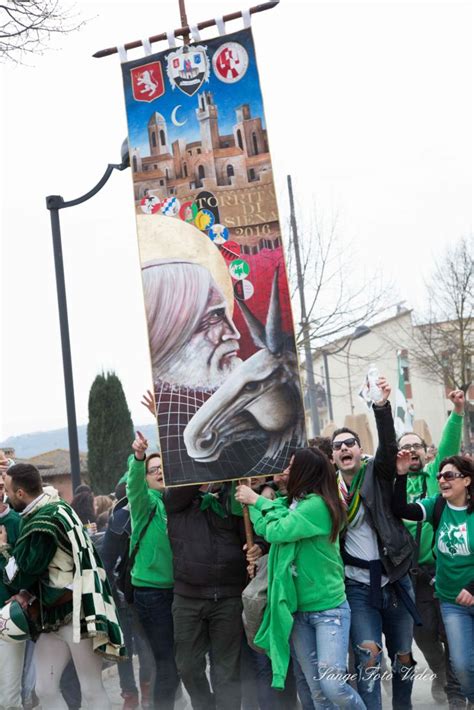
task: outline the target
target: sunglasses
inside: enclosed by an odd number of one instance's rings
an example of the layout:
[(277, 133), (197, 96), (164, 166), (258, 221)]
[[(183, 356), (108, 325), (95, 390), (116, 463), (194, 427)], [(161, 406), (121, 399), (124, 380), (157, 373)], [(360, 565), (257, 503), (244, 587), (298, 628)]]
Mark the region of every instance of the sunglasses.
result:
[(464, 478), (465, 474), (455, 471), (450, 470), (443, 473), (441, 472), (436, 475), (436, 479), (439, 481), (443, 477), (445, 481), (449, 481), (453, 480), (457, 478)]
[(423, 449), (424, 449), (424, 445), (420, 443), (415, 443), (411, 444), (406, 444), (400, 447), (399, 450), (402, 451), (408, 451), (412, 450), (419, 451)]
[(341, 441), (337, 441), (333, 442), (332, 446), (333, 450), (340, 450), (343, 444), (350, 448), (359, 443), (355, 437), (351, 437)]

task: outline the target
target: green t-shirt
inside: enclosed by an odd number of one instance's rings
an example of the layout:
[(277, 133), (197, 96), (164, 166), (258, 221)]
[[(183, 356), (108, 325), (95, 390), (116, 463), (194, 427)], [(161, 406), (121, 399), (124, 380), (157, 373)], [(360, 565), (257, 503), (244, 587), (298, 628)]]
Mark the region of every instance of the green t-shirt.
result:
[[(409, 473), (407, 483), (407, 503), (419, 502), (427, 496), (436, 496), (439, 491), (436, 475), (438, 471), (441, 460), (446, 457), (459, 454), (460, 449), (464, 416), (452, 411), (444, 426), (436, 458), (431, 462), (419, 473)], [(418, 565), (434, 565), (434, 560), (432, 552), (433, 534), (432, 527), (427, 523), (423, 523), (421, 531)], [(417, 522), (404, 521), (405, 526), (416, 540)]]
[(264, 536), (266, 540), (272, 544), (297, 543), (294, 561), (294, 580), (297, 596), (297, 611), (321, 611), (337, 607), (345, 600), (344, 569), (339, 548), (339, 541), (330, 542), (332, 523), (328, 507), (321, 496), (314, 494), (309, 494), (294, 507), (289, 508), (286, 497), (271, 501), (260, 496), (255, 506), (250, 506), (250, 514), (256, 533)]
[[(461, 590), (474, 580), (474, 513), (468, 514), (466, 507), (458, 508), (447, 503), (443, 510), (436, 533), (435, 549), (436, 555), (436, 575), (435, 588), (437, 597), (441, 600), (454, 603)], [(434, 496), (417, 502), (425, 509), (426, 521), (432, 522), (435, 505), (438, 496)]]

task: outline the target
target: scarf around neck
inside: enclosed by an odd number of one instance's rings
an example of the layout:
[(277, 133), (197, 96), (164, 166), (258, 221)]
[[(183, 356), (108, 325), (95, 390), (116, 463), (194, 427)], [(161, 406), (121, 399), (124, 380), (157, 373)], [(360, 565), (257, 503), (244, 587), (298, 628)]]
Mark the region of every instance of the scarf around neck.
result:
[(367, 463), (363, 461), (359, 470), (352, 480), (350, 486), (348, 487), (340, 471), (337, 472), (337, 481), (340, 498), (346, 510), (348, 525), (354, 524), (360, 518), (361, 506), (360, 490), (364, 479)]

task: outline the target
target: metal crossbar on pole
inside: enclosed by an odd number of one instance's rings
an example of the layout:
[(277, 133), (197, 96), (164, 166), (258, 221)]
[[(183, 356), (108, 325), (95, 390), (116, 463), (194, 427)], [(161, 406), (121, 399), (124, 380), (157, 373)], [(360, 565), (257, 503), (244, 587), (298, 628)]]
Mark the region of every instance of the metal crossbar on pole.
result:
[[(279, 4), (280, 0), (272, 0), (250, 8), (250, 14), (256, 14), (274, 8)], [(119, 51), (117, 47), (112, 47), (100, 50), (93, 54), (93, 58), (101, 58), (115, 54)], [(174, 36), (177, 37), (181, 36), (187, 40), (191, 32), (190, 28), (187, 23), (174, 31)], [(196, 27), (200, 30), (208, 28), (216, 25), (216, 19), (212, 18), (198, 23)], [(235, 20), (242, 16), (242, 11), (237, 11), (224, 16), (223, 17), (224, 22)], [(166, 40), (168, 35), (166, 32), (149, 37), (150, 43)], [(143, 45), (142, 40), (135, 40), (124, 45), (126, 50), (134, 49)], [(181, 15), (181, 21), (183, 21), (183, 15)]]

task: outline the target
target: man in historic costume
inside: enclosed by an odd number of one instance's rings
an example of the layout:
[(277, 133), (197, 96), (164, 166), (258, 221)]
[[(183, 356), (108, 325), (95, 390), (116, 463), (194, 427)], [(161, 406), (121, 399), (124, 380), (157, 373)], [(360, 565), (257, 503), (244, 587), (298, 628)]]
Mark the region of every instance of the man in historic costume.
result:
[[(88, 535), (73, 509), (60, 498), (56, 490), (51, 487), (43, 488), (39, 471), (31, 464), (18, 464), (11, 467), (5, 477), (5, 489), (12, 507), (19, 512), (22, 518), (19, 536), (5, 570), (5, 581), (16, 593), (14, 597), (29, 614), (30, 618), (34, 617), (34, 609), (39, 606), (33, 626), (33, 634), (38, 636), (35, 657), (37, 676), (36, 691), (42, 705), (49, 710), (66, 710), (67, 706), (62, 697), (59, 688), (62, 672), (72, 656), (79, 679), (83, 698), (91, 709), (102, 709), (110, 706), (101, 678), (102, 656), (117, 660), (125, 653), (123, 638), (105, 571)], [(9, 542), (4, 531), (0, 536), (0, 544)]]

